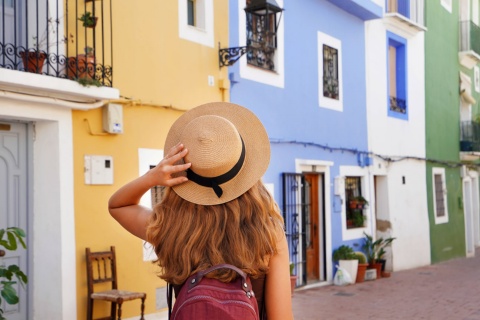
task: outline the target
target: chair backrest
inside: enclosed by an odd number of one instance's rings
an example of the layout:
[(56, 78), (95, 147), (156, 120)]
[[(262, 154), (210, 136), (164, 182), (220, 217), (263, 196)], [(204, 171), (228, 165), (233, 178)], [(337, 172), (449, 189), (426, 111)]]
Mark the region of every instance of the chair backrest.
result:
[(113, 289), (118, 289), (116, 268), (116, 264), (115, 247), (111, 245), (110, 251), (96, 252), (91, 252), (90, 248), (86, 248), (87, 283), (89, 295), (94, 292), (93, 288), (95, 284), (111, 282), (112, 286), (110, 287)]

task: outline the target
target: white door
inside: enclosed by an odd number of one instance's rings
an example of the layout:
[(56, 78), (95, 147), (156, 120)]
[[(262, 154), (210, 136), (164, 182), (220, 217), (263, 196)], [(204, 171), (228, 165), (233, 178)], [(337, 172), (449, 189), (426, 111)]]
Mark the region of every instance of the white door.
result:
[(475, 252), (474, 247), (473, 217), (472, 202), (472, 184), (470, 178), (464, 179), (463, 184), (464, 189), (463, 192), (464, 209), (465, 221), (465, 226), (466, 248), (466, 256), (474, 256)]
[[(8, 227), (20, 227), (27, 232), (27, 201), (28, 197), (27, 192), (27, 125), (20, 123), (8, 123), (0, 119), (0, 228), (4, 229)], [(27, 319), (27, 307), (28, 305), (26, 288), (23, 288), (17, 284), (16, 288), (20, 298), (20, 303), (12, 306), (7, 304), (3, 301), (1, 307), (5, 312), (6, 318), (10, 320), (23, 320)], [(16, 251), (6, 251), (6, 255), (0, 259), (0, 264), (9, 265), (15, 264), (19, 266), (21, 270), (27, 273), (27, 252), (22, 248)]]
[(479, 197), (480, 197), (479, 183), (478, 174), (475, 172), (469, 172), (472, 177), (472, 204), (473, 220), (474, 246), (480, 246), (480, 201)]

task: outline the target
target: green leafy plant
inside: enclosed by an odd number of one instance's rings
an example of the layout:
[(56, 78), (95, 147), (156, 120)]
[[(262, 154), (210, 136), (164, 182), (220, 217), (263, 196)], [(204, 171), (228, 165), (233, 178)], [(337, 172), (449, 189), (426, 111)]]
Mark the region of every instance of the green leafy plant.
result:
[(291, 262), (289, 266), (290, 268), (290, 275), (293, 276), (294, 274), (294, 270), (295, 264)]
[(80, 77), (82, 78), (77, 78), (76, 81), (81, 85), (86, 87), (93, 86), (91, 85), (98, 87), (102, 86), (102, 84), (99, 80), (90, 78), (91, 77)]
[(362, 213), (364, 212), (358, 211), (360, 212), (353, 212), (352, 216), (353, 224), (356, 227), (364, 227), (364, 222), (365, 224), (366, 216)]
[(334, 249), (333, 255), (333, 259), (334, 261), (345, 260), (352, 260), (356, 259), (356, 255), (355, 252), (352, 247), (346, 245), (342, 245), (335, 250)]
[(391, 244), (396, 238), (389, 237), (385, 239), (381, 237), (374, 241), (372, 236), (364, 232), (365, 242), (363, 248), (367, 257), (368, 264), (373, 264), (385, 254), (385, 248)]
[[(14, 305), (20, 301), (18, 295), (13, 285), (17, 283), (17, 281), (24, 287), (27, 283), (28, 279), (24, 272), (16, 265), (9, 265), (8, 267), (0, 264), (0, 305), (3, 299), (7, 304)], [(11, 227), (6, 229), (0, 229), (0, 245), (7, 250), (12, 251), (16, 251), (19, 245), (25, 249), (26, 249), (26, 244), (24, 240), (26, 236), (24, 231), (22, 229), (15, 227)], [(0, 307), (0, 320), (7, 320), (3, 315), (4, 311)], [(0, 256), (5, 256), (5, 251), (0, 249)]]
[(78, 20), (83, 22), (83, 26), (86, 27), (93, 27), (97, 24), (96, 23), (97, 18), (93, 16), (91, 12), (87, 11), (79, 18), (78, 19)]

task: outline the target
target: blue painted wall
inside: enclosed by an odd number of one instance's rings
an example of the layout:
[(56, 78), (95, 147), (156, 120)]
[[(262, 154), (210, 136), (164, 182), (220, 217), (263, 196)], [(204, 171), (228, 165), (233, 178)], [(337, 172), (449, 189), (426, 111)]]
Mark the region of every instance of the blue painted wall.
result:
[[(332, 199), (325, 205), (332, 206), (331, 212), (332, 248), (336, 248), (342, 243), (341, 234), (341, 214), (333, 209), (334, 195), (334, 179), (339, 173), (339, 165), (358, 166), (357, 154), (346, 151), (330, 151), (319, 146), (326, 146), (367, 151), (366, 94), (364, 20), (346, 11), (326, 0), (285, 0), (283, 18), (285, 35), (283, 40), (285, 44), (285, 82), (284, 89), (249, 80), (240, 78), (238, 63), (228, 69), (237, 82), (231, 88), (230, 101), (251, 109), (258, 116), (265, 126), (272, 142), (271, 164), (264, 178), (265, 183), (275, 183), (275, 196), (278, 203), (282, 205), (282, 172), (295, 172), (295, 159), (312, 159), (324, 161), (332, 161), (331, 178), (327, 186), (331, 186)], [(319, 57), (317, 35), (319, 31), (340, 40), (342, 48), (342, 62), (343, 108), (341, 112), (319, 107), (318, 96), (319, 80), (318, 69)], [(246, 45), (238, 43), (238, 0), (230, 0), (230, 47)], [(295, 141), (298, 143), (276, 143), (280, 141)]]

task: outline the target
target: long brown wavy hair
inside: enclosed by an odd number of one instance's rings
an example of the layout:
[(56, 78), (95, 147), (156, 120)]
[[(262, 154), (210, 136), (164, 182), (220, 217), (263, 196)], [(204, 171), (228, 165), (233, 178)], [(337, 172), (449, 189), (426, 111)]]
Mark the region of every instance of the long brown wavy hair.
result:
[[(237, 266), (253, 278), (255, 278), (268, 272), (269, 257), (277, 253), (277, 246), (278, 236), (283, 230), (283, 219), (276, 203), (261, 181), (258, 181), (252, 188), (238, 198), (223, 204), (206, 206), (192, 203), (181, 198), (168, 187), (163, 201), (155, 207), (147, 229), (147, 240), (154, 246), (157, 257), (156, 263), (161, 269), (159, 276), (166, 281), (175, 284), (182, 284), (192, 274), (217, 264), (226, 263)], [(208, 275), (226, 282), (231, 281), (236, 277), (235, 272), (227, 269), (221, 269)]]

